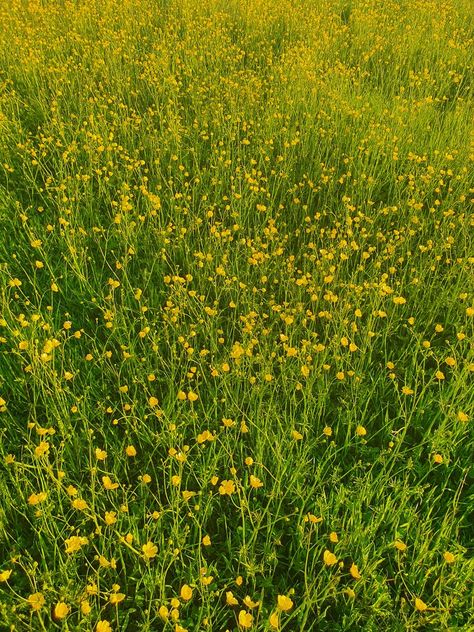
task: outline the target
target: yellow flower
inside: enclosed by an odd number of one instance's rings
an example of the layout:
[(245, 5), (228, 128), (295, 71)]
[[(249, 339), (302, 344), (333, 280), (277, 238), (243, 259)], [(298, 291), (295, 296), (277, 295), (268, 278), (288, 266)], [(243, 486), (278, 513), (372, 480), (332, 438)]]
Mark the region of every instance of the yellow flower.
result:
[(202, 539), (202, 544), (205, 546), (210, 546), (211, 544), (211, 539), (209, 535), (205, 535)]
[(407, 547), (407, 545), (401, 540), (397, 539), (394, 543), (394, 545), (398, 550), (402, 552), (406, 551)]
[(258, 607), (258, 606), (260, 602), (258, 601), (254, 602), (248, 594), (243, 600), (243, 602), (247, 607), (252, 609)]
[(339, 542), (338, 541), (338, 536), (336, 532), (332, 532), (329, 534), (329, 538), (330, 542), (335, 543)]
[(444, 380), (445, 379), (445, 375), (444, 374), (442, 371), (438, 370), (435, 374), (436, 379), (440, 380)]
[(410, 395), (414, 394), (414, 392), (411, 388), (407, 386), (403, 386), (402, 389), (402, 393), (406, 395)]
[(125, 599), (126, 595), (122, 593), (118, 592), (110, 594), (109, 599), (109, 600), (112, 605), (116, 605), (123, 601)]
[(82, 546), (86, 545), (88, 542), (88, 538), (79, 536), (72, 536), (65, 540), (66, 553), (72, 553), (76, 552), (80, 550)]
[(132, 457), (136, 456), (137, 452), (136, 448), (132, 445), (130, 445), (126, 447), (125, 452), (127, 456)]
[(248, 613), (244, 610), (240, 610), (238, 617), (239, 626), (242, 628), (246, 629), (250, 629), (252, 627), (253, 623), (253, 618), (252, 614)]
[(167, 620), (169, 616), (169, 612), (168, 608), (164, 605), (161, 605), (158, 611), (159, 616), (164, 620), (166, 621)]
[(279, 613), (276, 611), (270, 615), (269, 620), (269, 624), (272, 629), (278, 630), (279, 628)]
[(142, 546), (142, 550), (143, 554), (146, 559), (151, 559), (157, 556), (158, 547), (150, 541), (147, 542), (147, 543)]
[(106, 459), (107, 457), (107, 453), (106, 451), (99, 448), (96, 448), (95, 451), (95, 456), (97, 460), (102, 461)]
[(461, 422), (465, 422), (469, 421), (469, 417), (465, 412), (459, 411), (457, 414), (457, 419)]
[(360, 425), (359, 424), (356, 428), (356, 434), (361, 437), (365, 436), (367, 433), (367, 431), (364, 426)]
[(292, 433), (292, 438), (295, 440), (301, 440), (303, 439), (303, 435), (299, 432), (297, 430), (293, 430)]
[(104, 519), (105, 523), (109, 526), (113, 525), (117, 520), (115, 511), (107, 511), (109, 512), (105, 512)]
[(0, 583), (8, 581), (8, 580), (12, 573), (12, 570), (6, 570), (1, 572), (0, 573)]
[(96, 626), (95, 631), (96, 632), (112, 632), (112, 628), (110, 624), (107, 620), (99, 620)]
[(83, 615), (87, 616), (92, 610), (92, 608), (89, 602), (90, 601), (84, 600), (80, 602), (80, 608)]
[(45, 455), (49, 452), (50, 447), (49, 443), (45, 441), (41, 441), (38, 446), (37, 445), (34, 452), (36, 457), (41, 457)]
[(192, 589), (189, 585), (185, 584), (181, 587), (180, 593), (181, 597), (184, 601), (188, 601), (192, 599), (193, 593)]
[(292, 600), (288, 597), (284, 595), (278, 595), (277, 600), (277, 605), (278, 609), (284, 612), (289, 611), (293, 606), (294, 605)]
[(326, 565), (329, 566), (335, 565), (338, 561), (336, 556), (331, 552), (329, 550), (325, 550), (323, 556), (323, 560)]
[(45, 602), (45, 598), (43, 594), (38, 592), (33, 594), (32, 594), (28, 597), (27, 601), (33, 611), (39, 611), (44, 606)]
[(328, 437), (332, 436), (333, 432), (331, 427), (327, 426), (325, 426), (323, 430), (323, 434)]
[(226, 594), (226, 601), (227, 605), (231, 606), (238, 605), (238, 600), (236, 599), (231, 591), (227, 591)]
[(103, 485), (106, 490), (114, 490), (118, 488), (120, 484), (112, 482), (111, 478), (108, 476), (104, 476), (103, 475), (102, 480)]
[(198, 395), (192, 391), (189, 391), (187, 397), (189, 401), (194, 402), (198, 400)]
[(84, 510), (88, 508), (88, 505), (86, 501), (82, 499), (78, 498), (77, 498), (72, 501), (72, 505), (74, 509), (80, 510)]
[(219, 488), (219, 493), (222, 495), (230, 495), (235, 492), (235, 485), (233, 481), (231, 480), (223, 480)]
[(445, 552), (444, 552), (443, 556), (446, 563), (450, 564), (454, 563), (455, 559), (455, 555), (447, 551)]
[(31, 505), (36, 505), (44, 501), (47, 497), (47, 492), (39, 492), (38, 494), (34, 493), (30, 495), (28, 499), (28, 503)]
[(416, 597), (415, 600), (415, 606), (416, 610), (423, 612), (423, 611), (427, 610), (428, 607), (426, 603), (421, 600), (420, 598)]
[(443, 458), (441, 454), (436, 453), (433, 457), (434, 462), (437, 464), (442, 464), (443, 462)]
[(158, 406), (159, 402), (159, 401), (156, 397), (152, 396), (151, 396), (148, 401), (148, 402), (151, 407), (155, 407)]
[(350, 568), (350, 573), (353, 578), (356, 579), (356, 580), (361, 578), (361, 576), (357, 566), (353, 563)]
[(253, 475), (250, 475), (250, 485), (254, 488), (259, 488), (263, 486), (263, 482), (257, 477)]
[(59, 602), (55, 605), (54, 609), (53, 614), (54, 619), (59, 620), (63, 619), (68, 615), (70, 611), (70, 607), (64, 602)]

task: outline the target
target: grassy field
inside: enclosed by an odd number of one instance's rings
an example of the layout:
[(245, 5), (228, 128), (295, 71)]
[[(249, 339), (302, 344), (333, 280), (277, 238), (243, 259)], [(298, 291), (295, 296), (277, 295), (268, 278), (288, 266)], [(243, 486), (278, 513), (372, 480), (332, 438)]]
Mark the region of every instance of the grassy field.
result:
[(109, 632), (341, 631), (474, 630), (474, 480), (473, 475), (474, 355), (474, 4), (467, 0), (0, 0), (0, 630), (20, 632), (57, 630)]

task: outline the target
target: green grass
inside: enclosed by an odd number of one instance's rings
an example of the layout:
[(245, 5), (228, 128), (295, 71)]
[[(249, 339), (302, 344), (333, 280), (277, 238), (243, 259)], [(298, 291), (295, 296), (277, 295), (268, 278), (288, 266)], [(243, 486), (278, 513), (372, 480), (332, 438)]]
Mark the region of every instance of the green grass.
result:
[(474, 256), (474, 64), (474, 20), (471, 0), (326, 0), (238, 0), (0, 1), (0, 630), (203, 631), (474, 630), (473, 576)]

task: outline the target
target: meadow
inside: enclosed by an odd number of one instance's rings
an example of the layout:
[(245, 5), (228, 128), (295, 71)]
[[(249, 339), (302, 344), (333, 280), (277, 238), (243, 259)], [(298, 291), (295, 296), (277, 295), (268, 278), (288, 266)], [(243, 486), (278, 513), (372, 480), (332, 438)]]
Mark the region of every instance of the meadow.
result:
[(474, 438), (474, 4), (469, 0), (0, 0), (0, 631), (211, 632), (474, 631)]

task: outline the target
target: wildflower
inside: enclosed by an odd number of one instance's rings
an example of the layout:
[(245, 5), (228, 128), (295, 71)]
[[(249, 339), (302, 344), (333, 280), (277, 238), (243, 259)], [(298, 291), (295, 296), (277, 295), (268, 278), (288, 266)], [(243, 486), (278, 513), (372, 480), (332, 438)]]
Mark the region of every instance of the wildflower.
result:
[(231, 591), (227, 591), (226, 594), (226, 601), (227, 605), (231, 606), (238, 605), (238, 600), (236, 599)]
[(219, 488), (219, 493), (222, 495), (230, 495), (235, 492), (235, 485), (233, 481), (231, 480), (223, 480)]
[(279, 614), (277, 610), (270, 615), (269, 620), (269, 624), (272, 629), (278, 630), (280, 625), (279, 620)]
[(107, 453), (106, 451), (99, 448), (96, 448), (95, 451), (95, 456), (97, 460), (102, 461), (106, 459), (107, 457)]
[(136, 456), (137, 452), (136, 448), (132, 445), (130, 445), (125, 448), (125, 452), (127, 456), (132, 457)]
[(435, 375), (436, 379), (440, 380), (440, 381), (445, 379), (445, 376), (443, 372), (439, 370), (435, 373)]
[(293, 430), (292, 433), (292, 438), (295, 440), (299, 440), (303, 439), (303, 435), (299, 432), (297, 430)]
[(165, 605), (161, 605), (158, 611), (159, 616), (164, 620), (166, 621), (169, 617), (169, 610)]
[(187, 397), (189, 401), (194, 402), (198, 400), (199, 398), (197, 394), (192, 391), (189, 391)]
[(426, 603), (421, 600), (420, 598), (416, 597), (415, 600), (415, 609), (421, 612), (425, 611), (428, 607)]
[(107, 620), (99, 620), (96, 626), (95, 631), (96, 632), (112, 632), (112, 628), (110, 624)]
[(323, 430), (323, 434), (327, 437), (328, 437), (332, 436), (333, 432), (331, 427), (327, 426), (325, 426)]
[(330, 542), (335, 543), (339, 542), (338, 541), (338, 536), (336, 532), (332, 532), (329, 534), (329, 538)]
[(243, 600), (243, 602), (248, 608), (252, 609), (258, 607), (258, 605), (261, 603), (258, 601), (254, 602), (248, 594)]
[(250, 485), (254, 488), (259, 488), (263, 486), (263, 482), (257, 477), (253, 475), (250, 475)]
[(406, 395), (413, 395), (414, 393), (414, 391), (409, 387), (405, 385), (405, 386), (402, 387), (402, 393)]
[(292, 600), (288, 597), (284, 595), (278, 595), (277, 600), (277, 605), (279, 610), (284, 612), (288, 611), (292, 608), (294, 604)]
[(82, 600), (80, 603), (80, 605), (81, 613), (86, 616), (92, 611), (92, 608), (88, 600)]
[(105, 511), (104, 519), (105, 523), (109, 526), (113, 525), (117, 520), (116, 515), (117, 515), (115, 511), (107, 511), (106, 513)]
[(148, 560), (153, 558), (157, 556), (158, 547), (150, 541), (147, 542), (147, 543), (142, 546), (142, 550), (144, 557)]
[(252, 627), (253, 623), (253, 615), (249, 613), (248, 613), (244, 610), (240, 610), (238, 617), (238, 622), (240, 627), (245, 629), (249, 629)]
[(64, 619), (68, 615), (70, 611), (70, 607), (64, 602), (58, 602), (55, 606), (53, 612), (53, 617), (55, 620), (59, 620)]
[(34, 452), (35, 456), (39, 458), (45, 455), (49, 452), (50, 447), (49, 443), (45, 441), (41, 441), (38, 446), (37, 445)]
[(394, 542), (395, 549), (396, 548), (402, 552), (406, 551), (407, 547), (407, 546), (402, 540), (398, 539)]
[(158, 406), (159, 401), (156, 397), (152, 396), (148, 399), (148, 402), (151, 407), (155, 407)]
[(27, 599), (27, 601), (33, 611), (37, 611), (41, 610), (45, 603), (45, 598), (43, 594), (39, 592), (30, 595)]
[(205, 535), (202, 539), (202, 542), (203, 546), (210, 546), (211, 544), (211, 539), (209, 535)]
[(81, 536), (72, 536), (65, 540), (65, 550), (68, 554), (76, 552), (80, 550), (82, 546), (86, 545), (88, 542), (88, 538)]
[(80, 498), (77, 498), (72, 501), (72, 507), (78, 510), (82, 511), (88, 508), (88, 505), (86, 501)]
[(7, 582), (10, 577), (12, 573), (12, 570), (7, 569), (7, 570), (0, 572), (0, 583)]
[(337, 563), (337, 558), (333, 553), (328, 550), (325, 550), (323, 555), (323, 559), (324, 563), (328, 566), (331, 566)]
[(469, 421), (469, 417), (465, 412), (459, 411), (457, 414), (457, 418), (459, 421), (464, 423), (465, 422)]
[(353, 563), (350, 568), (349, 571), (352, 577), (357, 580), (361, 578), (361, 576), (357, 566)]
[(446, 563), (450, 564), (454, 563), (455, 559), (455, 555), (447, 551), (445, 553), (444, 551), (443, 557)]
[(364, 436), (367, 434), (367, 431), (365, 427), (361, 425), (358, 425), (356, 428), (356, 432), (357, 436), (363, 437)]
[(109, 602), (113, 605), (117, 605), (123, 601), (125, 599), (126, 595), (122, 593), (119, 592), (115, 592), (109, 595)]
[(119, 484), (115, 482), (116, 483), (112, 482), (112, 481), (110, 477), (106, 475), (102, 477), (102, 481), (103, 485), (106, 490), (114, 490), (118, 488)]
[(180, 593), (181, 597), (184, 601), (188, 601), (192, 599), (193, 593), (192, 589), (189, 585), (185, 584), (181, 587)]
[(442, 464), (443, 462), (443, 458), (441, 454), (437, 453), (435, 455), (434, 453), (433, 459), (436, 464)]
[(44, 501), (47, 497), (47, 492), (39, 492), (38, 494), (34, 493), (30, 495), (28, 499), (28, 503), (31, 505), (36, 505)]

